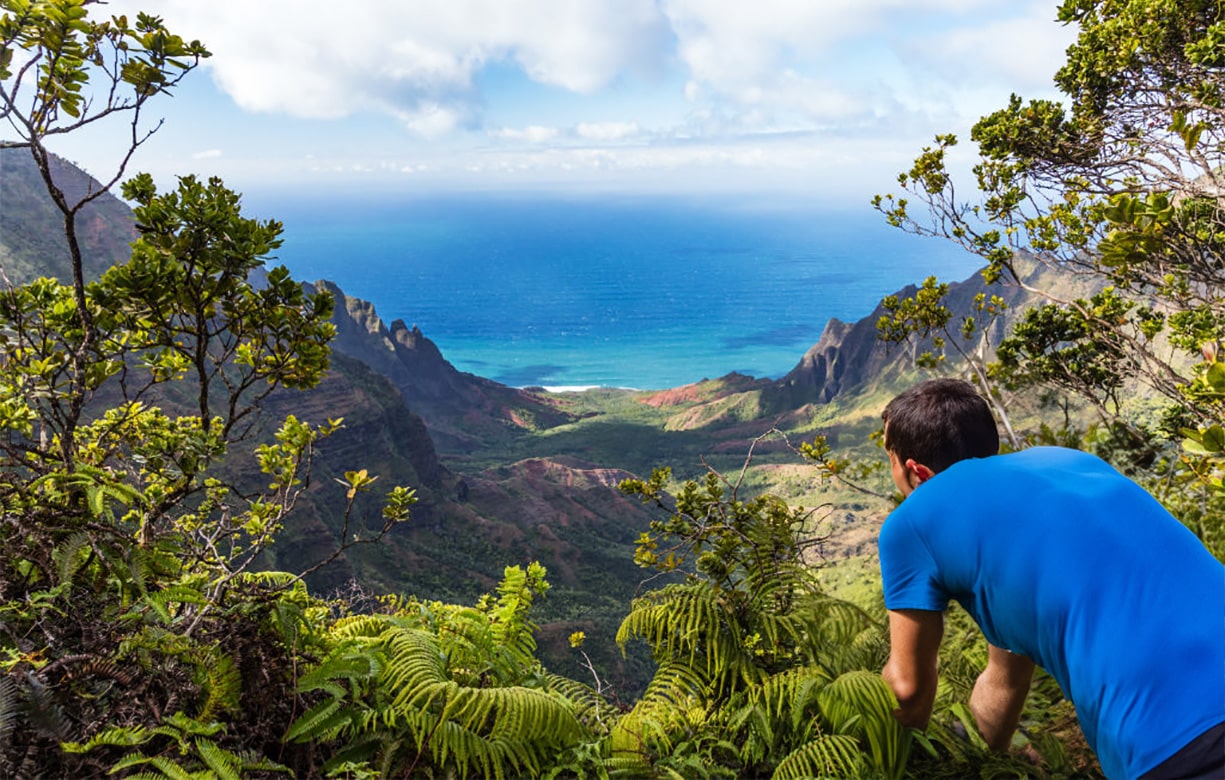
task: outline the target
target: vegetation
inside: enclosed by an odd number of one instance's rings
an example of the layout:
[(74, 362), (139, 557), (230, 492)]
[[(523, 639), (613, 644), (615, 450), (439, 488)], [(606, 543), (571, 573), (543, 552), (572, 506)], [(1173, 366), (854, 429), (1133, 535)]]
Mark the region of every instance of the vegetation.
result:
[[(971, 131), (979, 149), (976, 201), (963, 201), (944, 160), (958, 139), (941, 135), (898, 180), (902, 188), (928, 210), (918, 217), (909, 197), (879, 196), (875, 203), (892, 224), (917, 233), (947, 237), (985, 258), (984, 278), (1024, 287), (1034, 284), (1028, 266), (1035, 262), (1059, 275), (1087, 280), (1090, 293), (1062, 298), (1050, 288), (1036, 289), (1050, 302), (1027, 311), (1009, 334), (994, 344), (995, 363), (977, 340), (987, 332), (971, 314), (948, 344), (973, 343), (978, 357), (964, 361), (1006, 422), (1008, 401), (1018, 389), (1037, 387), (1078, 398), (1096, 413), (1091, 422), (1065, 431), (1038, 430), (1012, 443), (1078, 439), (1141, 478), (1220, 557), (1225, 556), (1225, 496), (1222, 492), (1225, 356), (1220, 348), (1225, 334), (1225, 215), (1221, 200), (1225, 158), (1225, 23), (1216, 4), (1193, 0), (1065, 0), (1058, 9), (1061, 22), (1078, 25), (1080, 33), (1055, 81), (1069, 104), (1012, 97), (1007, 107), (983, 118)], [(942, 331), (951, 316), (933, 279), (913, 299), (895, 303), (893, 316), (882, 321), (882, 333), (894, 339)]]

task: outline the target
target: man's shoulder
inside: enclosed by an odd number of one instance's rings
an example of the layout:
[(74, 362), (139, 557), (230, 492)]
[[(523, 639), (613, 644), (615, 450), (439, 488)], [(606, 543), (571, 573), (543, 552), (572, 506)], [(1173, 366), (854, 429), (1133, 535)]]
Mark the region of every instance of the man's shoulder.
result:
[(1055, 475), (1086, 473), (1119, 475), (1110, 465), (1093, 454), (1069, 448), (1049, 446), (1042, 446), (981, 458), (972, 458), (955, 463), (939, 476), (946, 486), (957, 482), (959, 487), (990, 492), (995, 488), (990, 480), (1012, 474), (1048, 472)]
[(1075, 485), (1085, 477), (1123, 477), (1108, 464), (1090, 453), (1060, 447), (1035, 447), (1015, 452), (959, 461), (922, 484), (886, 518), (886, 525), (925, 527), (931, 522), (946, 526), (962, 521), (971, 522), (983, 516), (985, 508), (990, 508), (993, 515), (1023, 506), (1039, 486), (1049, 500)]

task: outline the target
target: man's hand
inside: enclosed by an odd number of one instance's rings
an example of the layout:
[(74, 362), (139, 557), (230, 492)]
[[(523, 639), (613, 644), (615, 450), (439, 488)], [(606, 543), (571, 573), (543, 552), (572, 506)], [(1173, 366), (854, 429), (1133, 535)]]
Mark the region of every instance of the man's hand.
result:
[(1014, 654), (1006, 650), (989, 645), (988, 665), (976, 681), (970, 697), (969, 708), (988, 747), (996, 751), (1006, 751), (1010, 746), (1012, 736), (1016, 729), (1032, 679), (1035, 663), (1026, 656)]
[(895, 713), (902, 726), (925, 729), (932, 712), (938, 680), (937, 659), (944, 626), (944, 612), (918, 610), (890, 610), (889, 615), (891, 653), (882, 675), (892, 688), (899, 703), (899, 708)]

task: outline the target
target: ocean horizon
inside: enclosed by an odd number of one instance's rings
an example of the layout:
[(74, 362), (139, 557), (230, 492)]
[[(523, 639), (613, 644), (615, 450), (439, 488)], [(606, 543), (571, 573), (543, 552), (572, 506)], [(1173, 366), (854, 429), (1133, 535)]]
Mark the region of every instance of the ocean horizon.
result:
[(976, 258), (947, 242), (912, 236), (889, 226), (873, 208), (745, 199), (476, 193), (435, 196), (264, 196), (250, 212), (284, 222), (284, 244), (275, 257), (302, 281), (331, 280), (349, 295), (371, 301), (385, 323), (398, 319), (419, 327), (456, 368), (512, 386), (670, 388), (734, 372), (776, 379), (791, 370), (818, 338), (830, 317), (852, 322), (870, 314), (881, 298), (932, 274), (951, 281), (966, 278), (979, 266)]

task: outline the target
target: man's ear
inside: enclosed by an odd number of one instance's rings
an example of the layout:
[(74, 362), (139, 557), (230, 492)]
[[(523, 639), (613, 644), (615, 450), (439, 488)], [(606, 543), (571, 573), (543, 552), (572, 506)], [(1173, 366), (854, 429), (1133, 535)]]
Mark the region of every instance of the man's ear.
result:
[(928, 467), (911, 459), (907, 459), (904, 465), (907, 471), (914, 476), (916, 485), (920, 484), (934, 476), (934, 472)]

